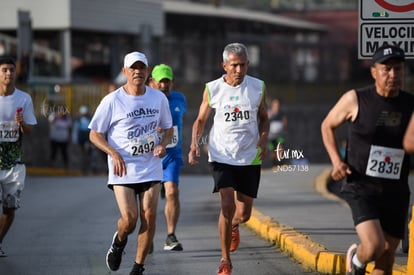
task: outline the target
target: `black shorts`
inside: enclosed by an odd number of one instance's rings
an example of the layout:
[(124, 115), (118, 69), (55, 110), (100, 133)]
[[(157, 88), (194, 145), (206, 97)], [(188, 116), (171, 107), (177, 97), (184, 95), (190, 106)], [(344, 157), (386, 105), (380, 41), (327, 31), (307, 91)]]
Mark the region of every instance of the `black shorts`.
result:
[(410, 193), (408, 186), (397, 186), (394, 184), (383, 184), (380, 190), (382, 191), (368, 193), (360, 192), (343, 192), (343, 197), (347, 202), (351, 209), (354, 223), (355, 226), (362, 222), (369, 220), (378, 219), (383, 230), (392, 236), (402, 239), (404, 236), (409, 205)]
[(219, 188), (231, 187), (235, 190), (251, 197), (256, 198), (257, 196), (261, 173), (261, 165), (236, 166), (215, 162), (209, 162), (212, 169), (212, 173), (214, 181), (214, 188), (213, 192), (218, 192)]
[(123, 186), (126, 187), (134, 189), (136, 195), (144, 192), (148, 190), (156, 184), (160, 184), (160, 181), (150, 181), (148, 182), (139, 183), (127, 184), (112, 184), (108, 185), (108, 189), (109, 187), (112, 191), (113, 189), (113, 185)]

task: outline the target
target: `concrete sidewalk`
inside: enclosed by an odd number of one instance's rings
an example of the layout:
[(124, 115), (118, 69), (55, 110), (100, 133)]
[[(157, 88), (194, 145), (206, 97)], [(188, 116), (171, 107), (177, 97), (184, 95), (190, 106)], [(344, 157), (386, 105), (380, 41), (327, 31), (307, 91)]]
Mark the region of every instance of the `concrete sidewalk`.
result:
[[(354, 229), (351, 214), (347, 205), (340, 199), (327, 190), (327, 184), (329, 180), (330, 165), (310, 165), (306, 166), (286, 167), (282, 169), (271, 169), (263, 171), (258, 197), (254, 203), (255, 208), (251, 218), (246, 225), (263, 238), (269, 241), (303, 265), (305, 269), (328, 274), (345, 274), (345, 255), (348, 248), (352, 243), (358, 243), (358, 239)], [(407, 275), (407, 255), (398, 249), (393, 275)], [(367, 272), (372, 272), (373, 264), (367, 266)], [(294, 171), (281, 171), (283, 170), (296, 170)]]

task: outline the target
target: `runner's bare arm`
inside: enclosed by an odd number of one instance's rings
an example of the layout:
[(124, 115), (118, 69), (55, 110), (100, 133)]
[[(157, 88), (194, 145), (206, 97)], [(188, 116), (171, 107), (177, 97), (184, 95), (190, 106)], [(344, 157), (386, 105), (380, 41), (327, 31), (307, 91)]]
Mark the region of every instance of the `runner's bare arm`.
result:
[(188, 154), (190, 164), (193, 165), (197, 164), (198, 162), (195, 158), (200, 156), (200, 152), (199, 143), (201, 137), (204, 131), (205, 125), (210, 114), (211, 110), (208, 100), (208, 91), (206, 88), (203, 93), (203, 97), (202, 102), (199, 109), (199, 113), (193, 125), (192, 130), (192, 138), (189, 155)]
[(321, 125), (321, 130), (323, 142), (326, 149), (330, 158), (333, 168), (332, 172), (332, 176), (334, 180), (340, 180), (346, 176), (346, 175), (351, 173), (351, 172), (348, 166), (343, 160), (339, 152), (336, 138), (335, 134), (335, 130), (347, 120), (354, 121), (356, 117), (358, 109), (357, 97), (355, 90), (350, 90), (341, 97), (336, 104), (330, 111), (323, 121)]
[(114, 174), (119, 175), (117, 176), (122, 176), (127, 174), (126, 166), (124, 161), (122, 157), (114, 148), (109, 145), (103, 133), (100, 133), (94, 130), (90, 130), (90, 140), (94, 145), (107, 154), (111, 157), (113, 162), (114, 168)]

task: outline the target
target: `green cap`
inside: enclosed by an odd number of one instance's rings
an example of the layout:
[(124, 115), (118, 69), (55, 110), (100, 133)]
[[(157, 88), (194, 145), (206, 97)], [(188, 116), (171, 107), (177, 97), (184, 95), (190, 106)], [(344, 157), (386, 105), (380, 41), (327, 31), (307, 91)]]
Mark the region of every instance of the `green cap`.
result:
[(167, 79), (172, 80), (173, 78), (173, 73), (171, 67), (165, 64), (161, 64), (156, 66), (155, 66), (153, 70), (152, 71), (152, 78), (153, 78), (158, 82), (162, 80), (163, 79)]

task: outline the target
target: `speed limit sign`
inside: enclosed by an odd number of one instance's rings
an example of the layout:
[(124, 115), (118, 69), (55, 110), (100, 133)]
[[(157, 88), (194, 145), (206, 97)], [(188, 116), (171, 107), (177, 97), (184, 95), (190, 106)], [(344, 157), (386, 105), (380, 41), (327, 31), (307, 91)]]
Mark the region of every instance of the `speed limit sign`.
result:
[(358, 57), (362, 59), (371, 57), (378, 47), (387, 44), (397, 46), (404, 50), (407, 58), (414, 58), (414, 0), (360, 0), (359, 13), (359, 46)]

